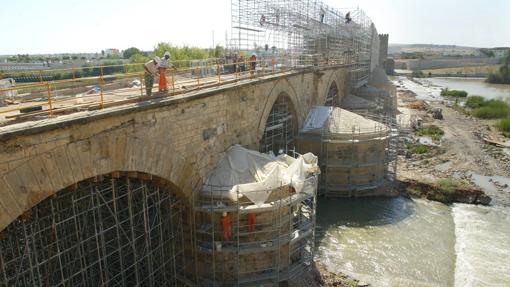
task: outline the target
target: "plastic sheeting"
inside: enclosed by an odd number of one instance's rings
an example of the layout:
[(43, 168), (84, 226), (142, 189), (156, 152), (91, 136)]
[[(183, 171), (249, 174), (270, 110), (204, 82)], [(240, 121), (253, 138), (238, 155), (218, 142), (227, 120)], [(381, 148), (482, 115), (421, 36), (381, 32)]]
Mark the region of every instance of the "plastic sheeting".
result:
[(318, 172), (317, 161), (317, 157), (310, 153), (301, 156), (296, 159), (287, 155), (281, 155), (277, 157), (246, 149), (239, 145), (234, 145), (228, 149), (216, 168), (211, 173), (206, 180), (201, 191), (203, 195), (218, 198), (228, 199), (234, 201), (244, 196), (257, 205), (263, 204), (268, 198), (273, 190), (285, 185), (290, 185), (295, 188), (297, 192), (303, 191), (305, 181), (310, 175)]
[(371, 120), (352, 112), (337, 107), (313, 106), (309, 112), (305, 121), (304, 128), (299, 132), (317, 132), (324, 128), (326, 128), (328, 132), (338, 134), (346, 134), (388, 131), (388, 127), (381, 123)]

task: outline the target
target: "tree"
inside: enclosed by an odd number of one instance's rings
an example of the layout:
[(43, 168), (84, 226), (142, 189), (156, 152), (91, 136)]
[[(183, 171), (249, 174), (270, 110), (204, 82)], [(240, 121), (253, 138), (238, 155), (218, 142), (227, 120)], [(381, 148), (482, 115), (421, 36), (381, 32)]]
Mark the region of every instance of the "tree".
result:
[(131, 64), (132, 63), (146, 63), (144, 62), (148, 61), (147, 57), (146, 57), (139, 53), (132, 55), (129, 59)]
[(126, 59), (130, 59), (133, 55), (138, 54), (142, 53), (141, 52), (138, 48), (134, 47), (131, 47), (123, 51), (123, 58)]
[(501, 64), (501, 65), (498, 72), (494, 73), (489, 73), (487, 80), (487, 82), (491, 83), (502, 84), (510, 84), (510, 51), (508, 51), (506, 56), (502, 59)]
[(72, 58), (72, 60), (77, 60), (78, 58), (78, 56), (74, 55), (70, 58)]

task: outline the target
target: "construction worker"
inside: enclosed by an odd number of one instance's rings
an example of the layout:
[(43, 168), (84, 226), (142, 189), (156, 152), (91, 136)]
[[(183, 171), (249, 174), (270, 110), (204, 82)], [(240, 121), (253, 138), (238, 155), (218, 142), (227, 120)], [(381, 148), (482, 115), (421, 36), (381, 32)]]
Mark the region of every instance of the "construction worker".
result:
[(240, 55), (238, 59), (239, 66), (239, 70), (241, 73), (246, 71), (245, 58), (243, 55)]
[(352, 21), (352, 19), (350, 15), (350, 12), (347, 12), (345, 16), (345, 23), (348, 24)]
[(222, 215), (221, 219), (221, 223), (223, 230), (223, 237), (225, 241), (230, 241), (232, 236), (232, 231), (230, 217), (227, 212), (223, 212)]
[(255, 231), (256, 218), (256, 214), (254, 213), (249, 213), (247, 214), (248, 226), (248, 231), (251, 232)]
[(249, 60), (250, 60), (250, 70), (252, 76), (255, 72), (257, 61), (256, 63), (257, 59), (257, 58), (255, 54), (252, 54)]
[(166, 51), (163, 58), (160, 63), (159, 68), (160, 79), (159, 80), (159, 92), (168, 91), (166, 76), (166, 71), (170, 66), (171, 65), (169, 61), (171, 54), (167, 51)]
[(147, 97), (152, 95), (152, 90), (154, 83), (154, 77), (158, 71), (158, 67), (160, 62), (160, 58), (156, 56), (154, 59), (144, 64), (144, 76), (146, 88), (146, 93)]

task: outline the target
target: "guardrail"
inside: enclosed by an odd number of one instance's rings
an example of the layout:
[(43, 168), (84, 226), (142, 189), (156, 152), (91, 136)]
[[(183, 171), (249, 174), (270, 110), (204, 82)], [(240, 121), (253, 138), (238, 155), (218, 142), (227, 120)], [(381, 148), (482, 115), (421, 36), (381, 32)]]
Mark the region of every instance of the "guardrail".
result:
[[(49, 71), (35, 71), (34, 76), (38, 74), (38, 82), (0, 89), (0, 126), (31, 119), (45, 118), (80, 110), (93, 110), (147, 99), (145, 89), (143, 64), (123, 64), (94, 67), (84, 67), (77, 69), (64, 69)], [(155, 93), (155, 96), (174, 96), (182, 93), (239, 81), (309, 67), (320, 67), (353, 64), (345, 59), (332, 59), (320, 60), (315, 56), (281, 57), (261, 58), (254, 62), (247, 59), (243, 61), (225, 63), (225, 59), (212, 59), (171, 62), (173, 67), (166, 70), (165, 76), (168, 82), (168, 92)], [(53, 73), (61, 73), (70, 72), (73, 78), (61, 80), (46, 80)], [(17, 91), (17, 95), (11, 98), (2, 99), (2, 95), (6, 95), (10, 91)], [(97, 72), (97, 76), (82, 77), (85, 70)], [(7, 106), (1, 106), (3, 100), (8, 102)], [(19, 74), (27, 74), (27, 71)]]

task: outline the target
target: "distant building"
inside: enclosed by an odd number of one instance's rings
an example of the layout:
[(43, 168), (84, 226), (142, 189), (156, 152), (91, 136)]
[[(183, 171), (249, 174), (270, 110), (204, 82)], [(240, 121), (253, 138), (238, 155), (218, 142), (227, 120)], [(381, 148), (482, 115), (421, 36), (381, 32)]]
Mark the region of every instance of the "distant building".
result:
[(120, 50), (118, 49), (113, 48), (109, 48), (104, 50), (105, 54), (106, 57), (111, 56), (120, 56)]

